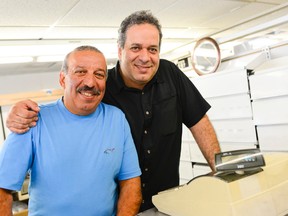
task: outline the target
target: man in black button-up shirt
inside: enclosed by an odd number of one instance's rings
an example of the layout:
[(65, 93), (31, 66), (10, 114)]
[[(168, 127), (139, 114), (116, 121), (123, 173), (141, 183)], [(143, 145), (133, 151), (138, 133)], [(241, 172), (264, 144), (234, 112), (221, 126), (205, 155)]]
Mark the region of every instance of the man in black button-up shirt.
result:
[(210, 166), (214, 171), (214, 153), (221, 151), (213, 128), (206, 114), (210, 106), (203, 98), (193, 84), (181, 70), (174, 64), (165, 60), (160, 60), (159, 55), (162, 35), (161, 31), (161, 27), (157, 19), (146, 11), (140, 11), (130, 15), (122, 22), (119, 30), (118, 45), (118, 51), (119, 61), (114, 69), (110, 70), (104, 102), (117, 106), (125, 113), (131, 128), (137, 150), (142, 172), (141, 180), (142, 186), (143, 201), (141, 211), (153, 207), (151, 197), (159, 192), (178, 185), (179, 183), (179, 164), (181, 147), (182, 127), (183, 122), (191, 131)]
[[(178, 185), (179, 183), (179, 164), (181, 147), (182, 127), (182, 122), (189, 128), (212, 170), (214, 170), (214, 154), (221, 151), (213, 128), (206, 114), (210, 106), (203, 98), (193, 84), (179, 68), (174, 64), (166, 60), (160, 60), (159, 56), (162, 34), (160, 25), (158, 21), (153, 15), (146, 11), (140, 11), (132, 14), (122, 21), (119, 31), (118, 46), (118, 52), (119, 60), (115, 68), (111, 69), (108, 76), (106, 92), (103, 101), (118, 107), (124, 112), (130, 125), (137, 150), (142, 173), (141, 179), (142, 185), (143, 200), (141, 210), (142, 211), (153, 207), (152, 200), (152, 196), (159, 192)], [(32, 116), (20, 107), (24, 104), (15, 106), (10, 113), (8, 118), (7, 125), (11, 130), (18, 132), (23, 131), (28, 129), (27, 125), (17, 128), (13, 122), (15, 113), (21, 113), (22, 116)], [(36, 105), (26, 101), (28, 107), (33, 110), (37, 110)], [(30, 125), (31, 120), (24, 121)]]

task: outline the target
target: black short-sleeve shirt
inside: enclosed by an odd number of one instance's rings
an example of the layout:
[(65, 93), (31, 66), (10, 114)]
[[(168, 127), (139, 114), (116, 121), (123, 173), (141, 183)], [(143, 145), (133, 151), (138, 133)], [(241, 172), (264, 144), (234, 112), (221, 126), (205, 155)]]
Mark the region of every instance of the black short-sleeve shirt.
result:
[(142, 90), (126, 87), (119, 72), (119, 62), (115, 67), (109, 71), (105, 96), (103, 102), (116, 106), (122, 110), (125, 114), (130, 126), (138, 154), (140, 165), (142, 172), (141, 178), (142, 188), (143, 202), (140, 210), (142, 211), (153, 207), (151, 197), (159, 192), (175, 186), (179, 185), (179, 164), (181, 147), (182, 127), (182, 122), (189, 128), (196, 124), (205, 114), (209, 110), (210, 106), (203, 98), (199, 92), (187, 76), (174, 64), (166, 60), (160, 60), (159, 68), (152, 80)]

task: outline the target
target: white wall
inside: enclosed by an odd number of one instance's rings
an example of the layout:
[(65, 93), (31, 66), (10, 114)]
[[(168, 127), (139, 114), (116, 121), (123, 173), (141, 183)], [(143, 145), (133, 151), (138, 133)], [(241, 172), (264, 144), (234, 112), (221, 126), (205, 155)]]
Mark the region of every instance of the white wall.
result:
[(38, 91), (44, 89), (59, 89), (60, 87), (58, 80), (59, 78), (59, 71), (54, 72), (36, 73), (27, 74), (5, 75), (1, 75), (0, 78), (0, 94), (6, 94), (22, 92)]
[[(27, 73), (23, 74), (19, 73), (15, 74), (11, 73), (11, 75), (7, 74), (3, 75), (0, 75), (0, 95), (28, 92), (39, 91), (49, 89), (57, 89), (61, 88), (58, 81), (59, 77), (59, 71), (53, 71), (51, 72), (45, 72), (37, 73), (35, 72), (28, 74)], [(2, 123), (0, 126), (0, 149), (4, 140), (4, 136), (7, 137), (10, 132), (5, 126), (5, 123), (9, 109), (10, 109), (11, 105), (6, 105), (1, 107), (2, 111), (0, 118), (2, 118), (4, 125), (4, 129), (2, 127)], [(3, 130), (5, 134), (3, 134)]]
[[(207, 101), (213, 106), (208, 114), (217, 134), (222, 151), (234, 150), (248, 148), (260, 148), (261, 151), (288, 151), (288, 116), (287, 112), (288, 108), (288, 68), (287, 64), (288, 60), (288, 45), (271, 49), (270, 59), (264, 58), (267, 53), (261, 53), (249, 55), (234, 59), (223, 64), (220, 70), (215, 73), (191, 79)], [(181, 184), (189, 181), (192, 173), (193, 177), (210, 171), (203, 156), (188, 129), (184, 126), (183, 130), (182, 151), (180, 165), (180, 170)], [(254, 74), (250, 74), (247, 69), (253, 70)], [(201, 173), (197, 172), (201, 166)]]

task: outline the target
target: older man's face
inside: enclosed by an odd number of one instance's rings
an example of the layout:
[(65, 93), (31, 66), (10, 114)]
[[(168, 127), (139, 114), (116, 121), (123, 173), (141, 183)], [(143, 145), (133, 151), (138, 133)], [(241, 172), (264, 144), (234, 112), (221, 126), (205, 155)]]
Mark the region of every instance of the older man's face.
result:
[(100, 53), (93, 51), (87, 50), (82, 51), (76, 51), (70, 54), (68, 61), (68, 73), (62, 72), (60, 74), (60, 83), (64, 90), (64, 104), (68, 110), (74, 114), (81, 115), (87, 115), (95, 111), (97, 107), (101, 101), (104, 95), (106, 86), (106, 82), (107, 68), (105, 57)]

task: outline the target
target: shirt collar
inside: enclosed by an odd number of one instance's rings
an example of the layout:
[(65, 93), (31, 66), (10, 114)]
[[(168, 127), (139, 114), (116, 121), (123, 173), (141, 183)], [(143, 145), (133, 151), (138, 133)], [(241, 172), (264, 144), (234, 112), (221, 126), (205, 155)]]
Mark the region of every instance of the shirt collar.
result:
[(125, 84), (120, 72), (120, 63), (118, 60), (117, 63), (114, 69), (115, 69), (115, 75), (116, 85), (117, 83), (116, 87), (117, 87), (119, 91), (124, 88), (126, 88)]

